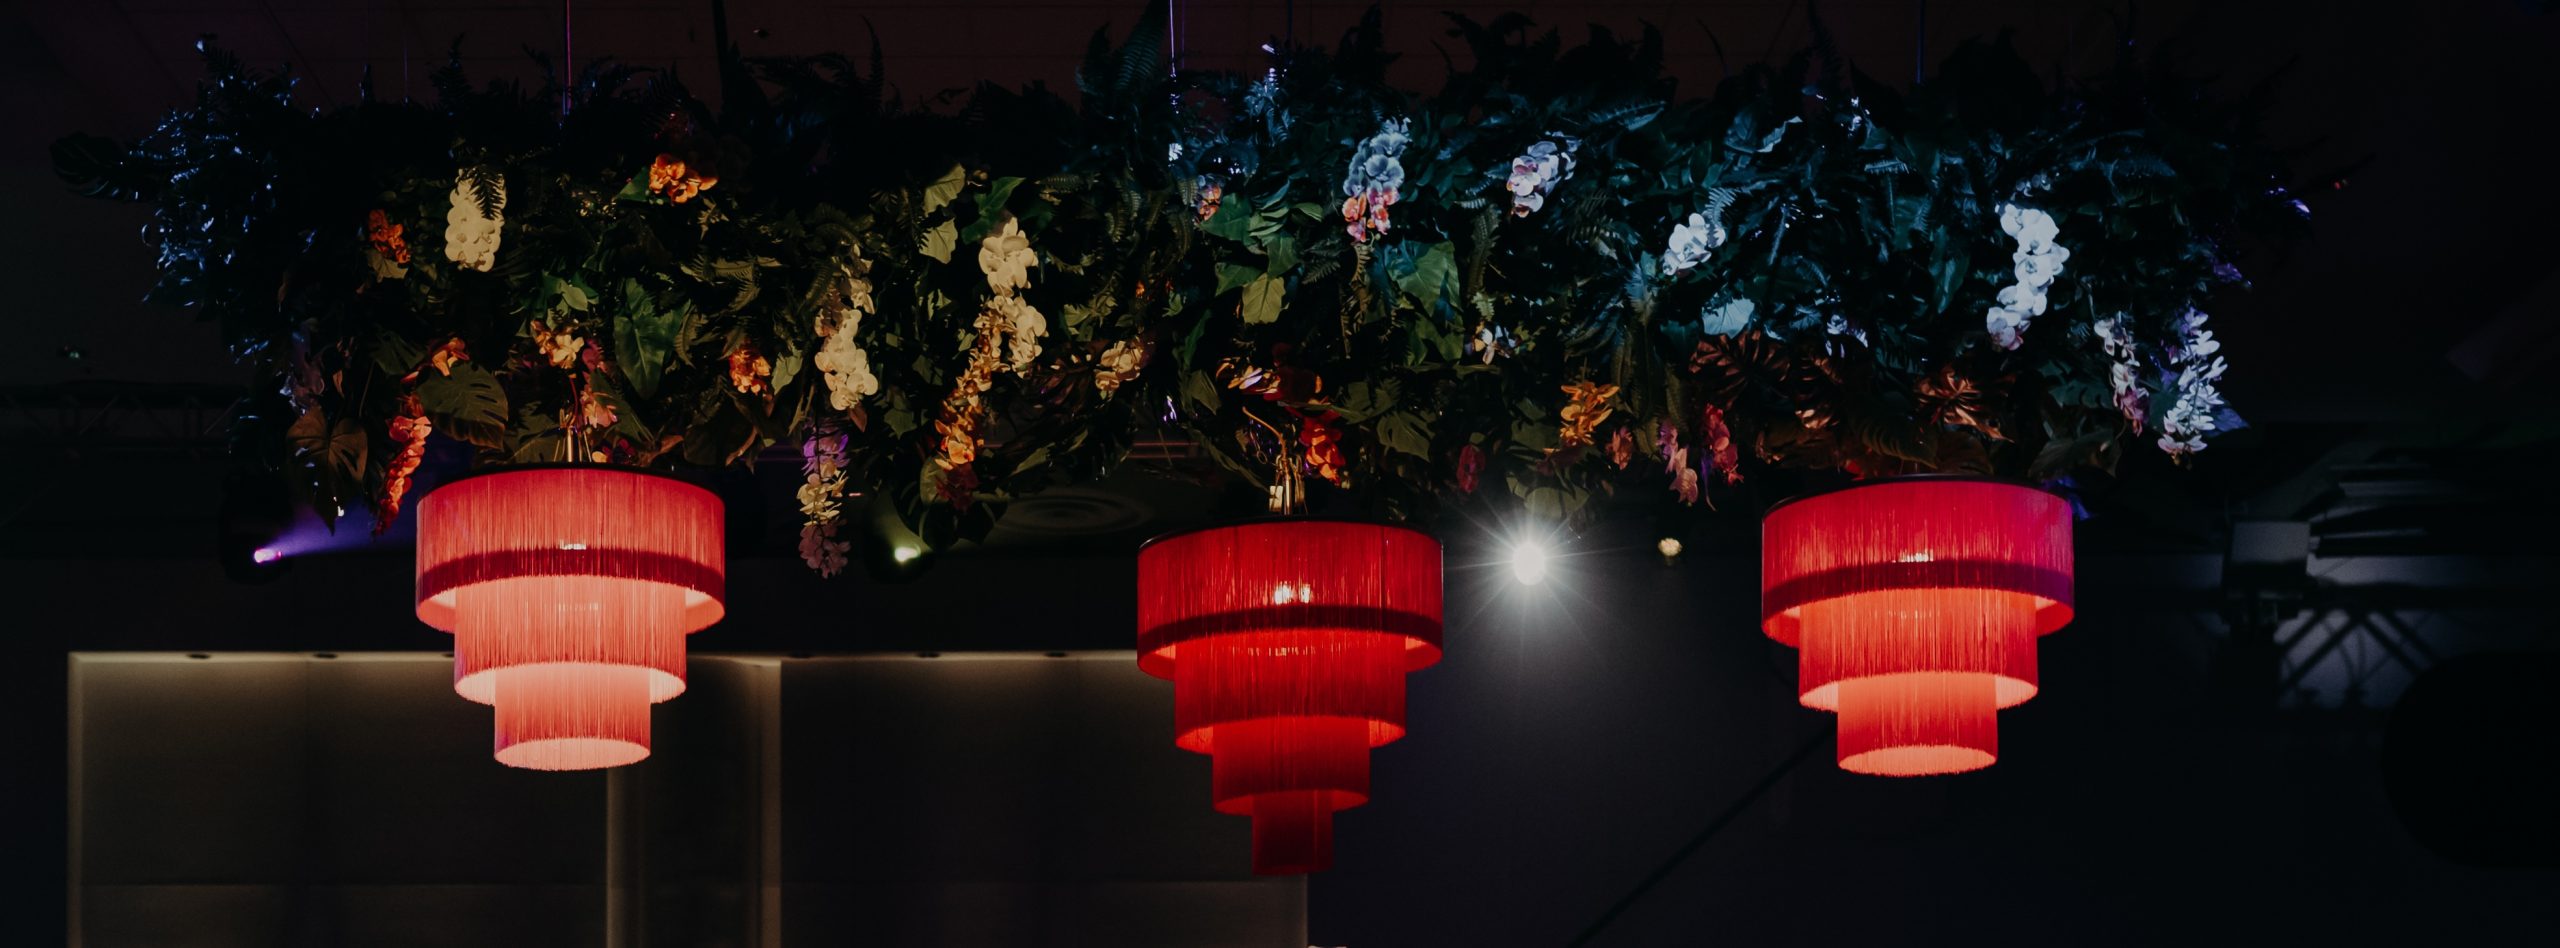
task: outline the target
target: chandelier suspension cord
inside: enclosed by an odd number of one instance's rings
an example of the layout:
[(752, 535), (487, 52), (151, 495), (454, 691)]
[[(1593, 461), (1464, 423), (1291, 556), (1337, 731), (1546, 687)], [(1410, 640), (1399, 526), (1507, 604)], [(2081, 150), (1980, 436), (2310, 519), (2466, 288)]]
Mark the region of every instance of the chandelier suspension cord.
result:
[(560, 74), (563, 78), (561, 92), (561, 115), (565, 121), (572, 107), (577, 70), (574, 52), (573, 0), (562, 0), (563, 55)]

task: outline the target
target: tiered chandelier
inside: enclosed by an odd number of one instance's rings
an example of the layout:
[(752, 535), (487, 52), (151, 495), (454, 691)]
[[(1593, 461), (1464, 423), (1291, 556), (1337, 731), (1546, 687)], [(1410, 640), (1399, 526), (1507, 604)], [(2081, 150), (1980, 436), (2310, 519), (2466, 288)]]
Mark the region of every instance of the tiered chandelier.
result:
[(1140, 552), (1138, 660), (1142, 671), (1175, 682), (1176, 746), (1212, 756), (1213, 805), (1221, 812), (1252, 817), (1253, 870), (1264, 875), (1320, 871), (1331, 864), (1333, 813), (1369, 800), (1369, 751), (1405, 734), (1405, 674), (1438, 661), (1442, 626), (1441, 547), (1435, 539), (1412, 528), (1364, 522), (1283, 518), (1209, 528), (1158, 538)]
[(436, 489), (418, 504), (416, 614), (426, 624), (454, 634), (455, 690), (466, 699), (495, 706), (495, 757), (508, 766), (542, 770), (593, 769), (635, 763), (650, 753), (650, 704), (671, 699), (685, 689), (686, 638), (724, 615), (723, 507), (717, 496), (704, 488), (665, 476), (631, 469), (580, 465), (517, 467), (465, 477)]
[(2029, 700), (2037, 691), (2036, 640), (2072, 619), (2073, 557), (2070, 507), (2062, 498), (2023, 484), (1962, 477), (1918, 477), (1879, 480), (1787, 502), (1771, 510), (1764, 521), (1762, 615), (1765, 634), (1798, 649), (1800, 704), (1839, 713), (1837, 760), (1842, 769), (1867, 774), (1910, 776), (1962, 772), (1989, 766), (1998, 756), (1996, 711)]

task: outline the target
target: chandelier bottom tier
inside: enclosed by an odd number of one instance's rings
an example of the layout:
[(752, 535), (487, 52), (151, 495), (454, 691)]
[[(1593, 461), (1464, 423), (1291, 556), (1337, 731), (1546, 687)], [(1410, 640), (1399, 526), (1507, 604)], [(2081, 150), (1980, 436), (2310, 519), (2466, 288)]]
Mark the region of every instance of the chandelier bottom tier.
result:
[(1175, 682), (1176, 746), (1212, 756), (1212, 804), (1221, 812), (1251, 817), (1254, 871), (1266, 874), (1310, 873), (1331, 865), (1332, 814), (1370, 799), (1370, 751), (1404, 735), (1405, 674), (1438, 660), (1440, 623), (1440, 547), (1428, 536), (1406, 528), (1340, 521), (1274, 520), (1174, 535), (1151, 543), (1140, 556), (1141, 669)]
[(1954, 773), (1989, 767), (1999, 756), (1996, 714), (2037, 694), (2036, 639), (2070, 621), (2072, 560), (2069, 505), (2060, 498), (2030, 486), (1987, 480), (1932, 477), (1881, 480), (1781, 504), (1764, 521), (1763, 628), (1772, 638), (1799, 648), (1799, 692), (1802, 705), (1839, 713), (1838, 764), (1853, 772), (1898, 776)]
[(650, 706), (684, 691), (686, 637), (722, 616), (723, 518), (718, 497), (695, 485), (645, 472), (603, 467), (559, 466), (512, 469), (464, 478), (432, 492), (419, 506), (418, 614), (422, 621), (454, 634), (455, 691), (496, 711), (495, 757), (506, 765), (543, 770), (593, 769), (635, 763), (649, 754)]

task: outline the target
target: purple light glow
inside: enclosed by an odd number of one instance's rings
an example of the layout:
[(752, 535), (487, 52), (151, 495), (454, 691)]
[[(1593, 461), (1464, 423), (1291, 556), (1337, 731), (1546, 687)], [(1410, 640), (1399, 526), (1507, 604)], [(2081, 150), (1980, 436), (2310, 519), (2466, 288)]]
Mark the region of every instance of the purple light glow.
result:
[(266, 564), (274, 562), (282, 558), (282, 553), (270, 547), (259, 547), (253, 551), (251, 557), (254, 563), (261, 564)]

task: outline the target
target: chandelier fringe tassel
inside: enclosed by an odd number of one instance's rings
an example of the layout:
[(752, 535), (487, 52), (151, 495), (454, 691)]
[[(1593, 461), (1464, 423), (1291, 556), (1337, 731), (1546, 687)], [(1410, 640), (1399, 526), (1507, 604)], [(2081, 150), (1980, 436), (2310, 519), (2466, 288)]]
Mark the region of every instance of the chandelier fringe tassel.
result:
[(1440, 547), (1432, 538), (1408, 528), (1341, 521), (1279, 519), (1185, 533), (1157, 540), (1140, 553), (1140, 668), (1175, 683), (1176, 746), (1212, 756), (1212, 803), (1218, 811), (1252, 818), (1255, 872), (1290, 875), (1321, 870), (1331, 865), (1331, 814), (1370, 799), (1370, 751), (1405, 735), (1405, 674), (1437, 661), (1441, 648)]
[(592, 769), (634, 763), (649, 754), (649, 705), (684, 692), (686, 638), (724, 615), (724, 514), (718, 496), (698, 486), (648, 472), (595, 466), (536, 466), (466, 477), (435, 490), (418, 505), (417, 613), (422, 622), (454, 634), (455, 690), (460, 696), (496, 709), (496, 759), (511, 766), (548, 770)]
[(1989, 766), (1998, 758), (1996, 714), (2037, 694), (2036, 639), (2071, 621), (2073, 563), (2070, 508), (2062, 498), (2026, 485), (1971, 478), (1921, 477), (1879, 480), (1782, 504), (1763, 521), (1763, 629), (1771, 638), (1799, 649), (1799, 697), (1804, 706), (1840, 713), (1837, 763), (1851, 772), (1904, 776), (1962, 772)]

